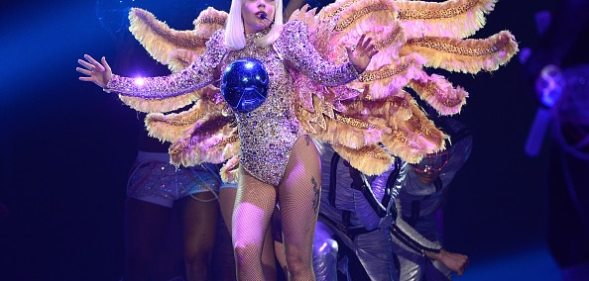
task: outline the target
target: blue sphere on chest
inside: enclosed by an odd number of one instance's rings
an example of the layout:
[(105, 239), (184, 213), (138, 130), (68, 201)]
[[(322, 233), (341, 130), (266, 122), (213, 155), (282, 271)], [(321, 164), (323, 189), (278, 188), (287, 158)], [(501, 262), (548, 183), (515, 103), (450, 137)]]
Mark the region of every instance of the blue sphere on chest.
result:
[(266, 100), (269, 87), (269, 76), (262, 62), (254, 58), (241, 58), (230, 63), (223, 71), (221, 81), (221, 93), (226, 102), (236, 111), (242, 113), (247, 113), (259, 107)]

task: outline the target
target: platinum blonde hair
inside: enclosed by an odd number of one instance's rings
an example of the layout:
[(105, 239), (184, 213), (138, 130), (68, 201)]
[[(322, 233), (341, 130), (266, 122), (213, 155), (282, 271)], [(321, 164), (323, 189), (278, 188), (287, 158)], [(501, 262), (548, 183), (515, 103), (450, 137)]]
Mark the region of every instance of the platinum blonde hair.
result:
[[(243, 2), (248, 0), (233, 0), (231, 4), (229, 15), (225, 28), (224, 39), (224, 43), (226, 47), (232, 50), (239, 50), (244, 48), (246, 43), (244, 25), (242, 17), (242, 8)], [(282, 29), (283, 21), (283, 0), (275, 0), (275, 16), (269, 32), (264, 36), (256, 40), (255, 44), (264, 47), (273, 44), (279, 37)]]

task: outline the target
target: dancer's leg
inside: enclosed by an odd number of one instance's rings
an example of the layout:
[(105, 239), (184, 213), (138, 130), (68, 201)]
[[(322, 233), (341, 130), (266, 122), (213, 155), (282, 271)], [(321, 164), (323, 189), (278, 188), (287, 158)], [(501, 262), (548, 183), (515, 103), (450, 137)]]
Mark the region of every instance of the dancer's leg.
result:
[(272, 276), (265, 277), (262, 265), (262, 253), (263, 245), (270, 220), (276, 201), (276, 192), (275, 187), (259, 180), (248, 174), (242, 169), (240, 173), (240, 182), (237, 194), (233, 216), (232, 225), (232, 233), (237, 269), (238, 279), (243, 281), (256, 280), (265, 280), (272, 279)]
[(192, 195), (194, 198), (189, 196), (183, 199), (184, 214), (183, 218), (184, 232), (184, 251), (187, 281), (206, 280), (212, 280), (211, 272), (210, 268), (213, 248), (216, 234), (216, 223), (218, 212), (218, 202), (212, 192), (202, 192)]
[(314, 230), (319, 207), (321, 179), (320, 174), (320, 160), (318, 151), (310, 137), (304, 136), (295, 142), (289, 161), (284, 178), (279, 187), (279, 200), (281, 208), (282, 227), (286, 253), (287, 266), (290, 280), (302, 280), (306, 281), (315, 280), (312, 264), (312, 247)]

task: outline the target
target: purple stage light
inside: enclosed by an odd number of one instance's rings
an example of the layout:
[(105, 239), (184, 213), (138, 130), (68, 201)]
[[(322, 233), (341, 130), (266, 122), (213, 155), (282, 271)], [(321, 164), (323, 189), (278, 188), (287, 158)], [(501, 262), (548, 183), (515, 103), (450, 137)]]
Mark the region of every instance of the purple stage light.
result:
[(144, 85), (145, 82), (144, 78), (140, 77), (136, 77), (134, 80), (134, 84), (140, 87)]

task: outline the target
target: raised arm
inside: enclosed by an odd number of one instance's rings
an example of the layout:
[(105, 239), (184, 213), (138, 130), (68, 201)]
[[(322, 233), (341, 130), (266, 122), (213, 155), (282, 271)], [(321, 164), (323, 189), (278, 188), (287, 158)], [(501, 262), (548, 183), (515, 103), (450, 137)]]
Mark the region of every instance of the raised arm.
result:
[[(81, 77), (80, 80), (94, 82), (108, 92), (115, 92), (122, 95), (142, 98), (147, 99), (162, 99), (182, 95), (203, 87), (213, 82), (214, 80), (213, 70), (217, 67), (225, 54), (225, 50), (222, 39), (222, 32), (216, 32), (206, 44), (207, 48), (204, 54), (196, 59), (192, 64), (182, 71), (167, 76), (140, 78), (136, 78), (124, 77), (112, 74), (104, 57), (101, 64), (97, 64), (90, 56), (84, 57), (89, 61), (84, 63), (80, 62), (81, 65), (87, 68), (84, 71), (76, 70), (91, 77)], [(93, 80), (95, 72), (104, 72), (101, 79), (101, 73), (97, 73), (97, 78)]]
[(350, 61), (342, 65), (336, 65), (322, 58), (308, 39), (307, 27), (303, 22), (295, 20), (285, 24), (281, 35), (276, 44), (278, 50), (288, 62), (292, 63), (294, 67), (301, 71), (312, 79), (326, 86), (335, 86), (347, 83), (357, 78), (359, 74), (364, 71), (371, 59), (377, 52), (372, 44), (370, 39), (365, 40), (363, 35), (358, 44), (354, 50), (348, 50)]

